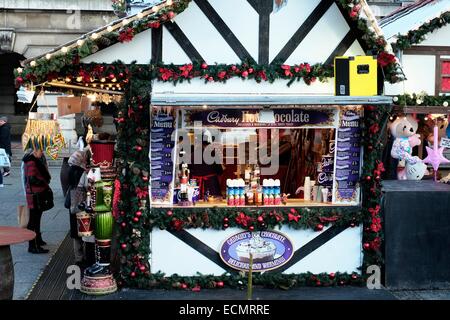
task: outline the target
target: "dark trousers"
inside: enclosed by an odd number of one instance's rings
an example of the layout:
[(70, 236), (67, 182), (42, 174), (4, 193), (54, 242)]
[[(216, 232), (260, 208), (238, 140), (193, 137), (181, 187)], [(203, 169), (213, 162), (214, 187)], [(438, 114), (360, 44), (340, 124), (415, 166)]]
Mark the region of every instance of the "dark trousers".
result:
[(41, 221), (42, 213), (44, 212), (34, 209), (30, 209), (30, 216), (27, 228), (28, 229), (35, 232), (37, 237), (33, 240), (29, 241), (29, 245), (32, 246), (37, 246), (36, 241), (40, 234)]

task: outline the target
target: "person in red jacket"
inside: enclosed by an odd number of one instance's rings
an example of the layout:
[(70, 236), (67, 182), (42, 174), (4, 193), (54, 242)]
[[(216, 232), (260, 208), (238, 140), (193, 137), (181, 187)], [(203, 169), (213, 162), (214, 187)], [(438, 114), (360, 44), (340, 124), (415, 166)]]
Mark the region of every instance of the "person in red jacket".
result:
[(41, 247), (46, 244), (42, 239), (40, 230), (42, 211), (38, 210), (34, 199), (33, 194), (42, 192), (50, 188), (49, 184), (51, 179), (42, 150), (35, 150), (31, 153), (27, 153), (22, 160), (24, 163), (24, 172), (26, 195), (27, 204), (30, 211), (30, 217), (27, 229), (34, 231), (36, 234), (36, 238), (29, 242), (29, 247), (28, 252), (37, 254), (42, 253), (47, 253), (50, 251)]

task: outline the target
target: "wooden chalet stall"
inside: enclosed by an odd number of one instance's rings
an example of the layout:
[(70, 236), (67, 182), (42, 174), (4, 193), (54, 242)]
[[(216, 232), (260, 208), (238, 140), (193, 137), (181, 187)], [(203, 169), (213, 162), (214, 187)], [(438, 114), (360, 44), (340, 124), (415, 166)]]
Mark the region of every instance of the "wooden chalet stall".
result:
[[(385, 110), (392, 100), (383, 96), (334, 96), (333, 65), (335, 56), (380, 55), (383, 59), (381, 64), (389, 81), (397, 81), (396, 61), (386, 49), (386, 44), (365, 2), (321, 0), (304, 1), (182, 0), (168, 1), (87, 35), (90, 42), (86, 53), (73, 46), (81, 61), (73, 67), (59, 69), (59, 78), (82, 71), (97, 79), (116, 79), (122, 85), (125, 98), (116, 120), (118, 131), (117, 156), (120, 178), (116, 183), (115, 195), (120, 267), (119, 283), (130, 286), (171, 288), (241, 286), (246, 280), (238, 271), (247, 271), (253, 258), (254, 284), (277, 286), (362, 284), (366, 276), (365, 266), (380, 263), (381, 225), (378, 219), (380, 174), (383, 170), (378, 135), (387, 120)], [(271, 173), (258, 152), (277, 140), (280, 136), (281, 155), (278, 169)], [(208, 150), (225, 156), (225, 163), (188, 163), (192, 143), (192, 150)], [(22, 78), (34, 73), (31, 66), (18, 76)], [(243, 161), (238, 163), (236, 154), (240, 149)], [(198, 142), (211, 136), (209, 145)], [(218, 178), (214, 188), (210, 180)]]

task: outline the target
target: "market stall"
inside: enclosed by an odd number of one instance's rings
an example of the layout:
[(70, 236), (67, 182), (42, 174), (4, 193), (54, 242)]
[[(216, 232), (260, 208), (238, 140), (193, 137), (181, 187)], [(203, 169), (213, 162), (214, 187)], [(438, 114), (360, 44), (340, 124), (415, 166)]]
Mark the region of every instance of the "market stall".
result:
[[(160, 287), (198, 290), (203, 287), (243, 286), (250, 263), (256, 273), (253, 284), (282, 287), (305, 285), (339, 285), (364, 283), (366, 266), (381, 263), (380, 178), (382, 171), (380, 135), (388, 121), (387, 109), (392, 99), (377, 94), (377, 80), (371, 94), (356, 96), (345, 95), (350, 81), (335, 89), (333, 62), (336, 56), (367, 56), (375, 65), (364, 64), (359, 71), (359, 85), (377, 76), (377, 61), (387, 82), (399, 80), (396, 58), (390, 53), (372, 15), (364, 3), (332, 0), (293, 2), (284, 5), (271, 1), (181, 1), (167, 1), (94, 31), (46, 55), (25, 62), (23, 69), (16, 71), (20, 84), (39, 83), (46, 87), (64, 89), (69, 83), (74, 92), (86, 93), (93, 90), (115, 88), (124, 93), (115, 119), (118, 135), (114, 154), (118, 177), (115, 181), (111, 210), (115, 220), (117, 251), (112, 260), (120, 266), (115, 274), (119, 285), (149, 288)], [(94, 202), (100, 209), (93, 208), (93, 220), (104, 208), (104, 204)], [(214, 162), (197, 154), (224, 160)]]

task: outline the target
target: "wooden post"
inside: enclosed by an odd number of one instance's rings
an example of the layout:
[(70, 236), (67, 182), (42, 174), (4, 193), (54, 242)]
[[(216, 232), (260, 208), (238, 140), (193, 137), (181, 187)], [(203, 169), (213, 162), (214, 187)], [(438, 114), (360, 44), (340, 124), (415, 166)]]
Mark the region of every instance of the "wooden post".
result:
[(252, 300), (252, 276), (253, 266), (252, 268), (253, 262), (253, 256), (251, 252), (250, 255), (250, 261), (248, 279), (248, 287), (247, 296), (247, 300)]

